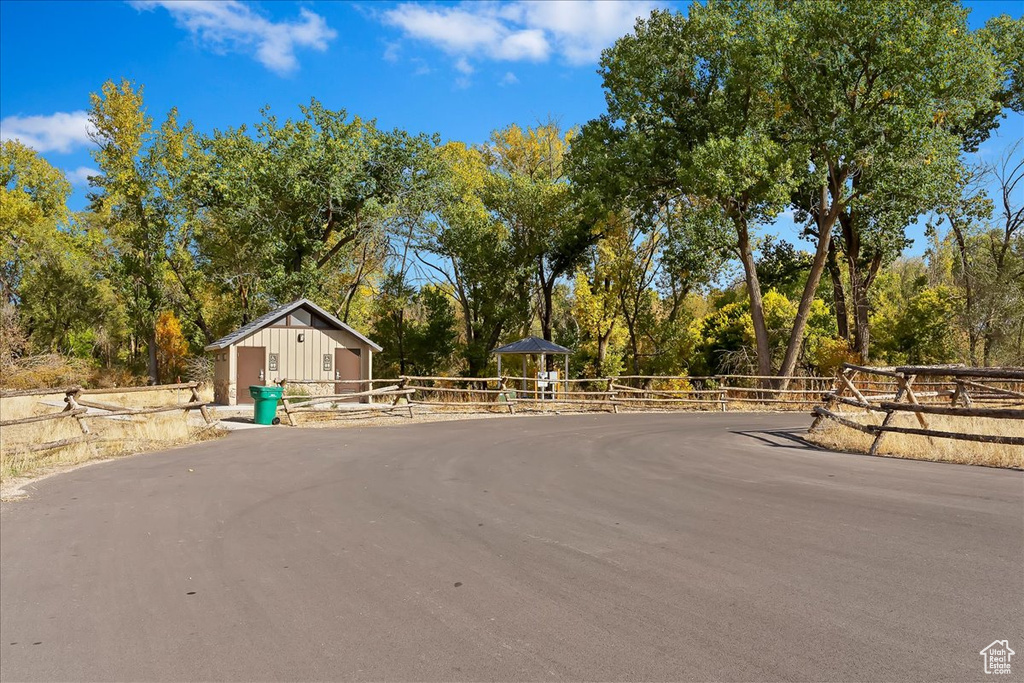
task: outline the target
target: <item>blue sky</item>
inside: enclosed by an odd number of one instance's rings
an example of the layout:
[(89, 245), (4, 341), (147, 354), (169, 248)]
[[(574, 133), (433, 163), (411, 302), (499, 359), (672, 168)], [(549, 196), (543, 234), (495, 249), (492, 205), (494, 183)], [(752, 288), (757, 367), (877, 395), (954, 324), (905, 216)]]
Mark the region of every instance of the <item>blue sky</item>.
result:
[[(261, 107), (268, 104), (281, 116), (297, 115), (297, 106), (315, 97), (331, 108), (342, 108), (390, 127), (440, 134), (444, 138), (481, 143), (493, 129), (515, 122), (526, 125), (553, 116), (569, 127), (603, 113), (604, 101), (596, 66), (600, 50), (631, 29), (635, 17), (659, 6), (683, 7), (681, 3), (629, 1), (424, 3), (239, 2), (196, 3), (143, 0), (135, 2), (30, 2), (6, 0), (0, 3), (0, 135), (28, 140), (53, 164), (64, 169), (76, 185), (73, 209), (84, 205), (85, 175), (92, 166), (83, 120), (89, 97), (108, 79), (128, 78), (144, 85), (147, 110), (158, 122), (173, 105), (203, 132), (256, 121)], [(990, 0), (968, 2), (973, 27), (1002, 12), (1021, 17), (1022, 3)], [(1024, 134), (1021, 116), (1006, 120), (998, 137), (986, 144), (981, 153), (994, 158), (1008, 142)], [(919, 238), (912, 252), (919, 253), (923, 245)], [(789, 232), (784, 218), (779, 229)]]

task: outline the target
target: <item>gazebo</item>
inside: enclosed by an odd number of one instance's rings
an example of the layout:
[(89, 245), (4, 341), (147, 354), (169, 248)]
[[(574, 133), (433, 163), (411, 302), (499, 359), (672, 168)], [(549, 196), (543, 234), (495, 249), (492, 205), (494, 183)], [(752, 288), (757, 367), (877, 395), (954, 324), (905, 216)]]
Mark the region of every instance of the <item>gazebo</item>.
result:
[(564, 374), (563, 379), (568, 379), (568, 372), (570, 349), (534, 336), (530, 336), (525, 338), (495, 349), (493, 353), (497, 356), (497, 374), (501, 377), (502, 355), (522, 355), (522, 371), (523, 381), (522, 390), (526, 392), (526, 368), (527, 356), (540, 356), (540, 367), (545, 367), (545, 356), (550, 355), (564, 355)]

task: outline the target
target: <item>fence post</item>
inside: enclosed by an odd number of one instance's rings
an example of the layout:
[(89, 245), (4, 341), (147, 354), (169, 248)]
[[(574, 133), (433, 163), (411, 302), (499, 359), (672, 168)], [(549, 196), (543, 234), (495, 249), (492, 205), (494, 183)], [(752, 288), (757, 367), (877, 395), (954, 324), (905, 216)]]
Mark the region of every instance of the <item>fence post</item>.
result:
[[(907, 393), (916, 377), (916, 375), (912, 375), (906, 376), (899, 372), (896, 377), (899, 386), (893, 402), (898, 404)], [(886, 433), (885, 431), (879, 431), (869, 450), (869, 455), (876, 455), (881, 442)], [(892, 410), (887, 410), (881, 426), (888, 426), (896, 412)], [(916, 399), (912, 402), (917, 403)]]
[(510, 416), (515, 414), (514, 401), (509, 394), (509, 389), (503, 377), (498, 377), (498, 390), (505, 393), (500, 393), (495, 397), (498, 399), (503, 396), (508, 407)]
[[(191, 396), (190, 403), (202, 403), (201, 397), (199, 396), (198, 389), (198, 383), (197, 383), (190, 387), (191, 391)], [(200, 411), (202, 416), (207, 425), (212, 423), (212, 419), (209, 414), (207, 407), (204, 405), (200, 405)]]
[(951, 399), (950, 406), (956, 406), (958, 402), (962, 402), (965, 408), (972, 408), (972, 401), (969, 395), (967, 387), (963, 380), (955, 377), (956, 388)]
[[(65, 400), (66, 406), (65, 411), (74, 410), (82, 408), (77, 402), (76, 397), (80, 394), (81, 388), (77, 387), (66, 391)], [(74, 417), (83, 435), (86, 439), (92, 434), (85, 420), (86, 411)], [(95, 458), (98, 454), (95, 444), (91, 440), (87, 441), (90, 451)]]
[[(846, 379), (847, 368), (841, 366), (833, 383), (833, 390), (825, 395), (826, 409), (830, 411), (834, 409), (837, 397), (841, 395), (851, 383)], [(809, 433), (814, 432), (825, 417), (819, 414), (815, 414), (815, 418), (808, 430)]]
[[(405, 393), (410, 420), (414, 417), (413, 411), (412, 394), (406, 394)], [(404, 390), (408, 382), (408, 376), (400, 376), (399, 381), (398, 390)], [(397, 406), (402, 394), (396, 394), (396, 395), (392, 403), (393, 406)]]
[(613, 392), (613, 386), (616, 378), (609, 377), (605, 378), (606, 384), (606, 393), (608, 394), (613, 413), (618, 415), (618, 405), (615, 401), (616, 392)]

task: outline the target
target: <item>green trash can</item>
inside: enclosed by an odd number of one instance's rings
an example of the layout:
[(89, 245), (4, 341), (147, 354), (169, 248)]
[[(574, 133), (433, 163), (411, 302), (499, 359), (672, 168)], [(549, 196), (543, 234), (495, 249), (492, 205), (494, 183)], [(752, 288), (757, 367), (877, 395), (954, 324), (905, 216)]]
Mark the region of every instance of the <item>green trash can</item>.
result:
[(267, 386), (251, 385), (249, 389), (250, 395), (254, 400), (254, 423), (262, 425), (275, 425), (280, 423), (280, 419), (276, 415), (278, 402), (283, 394), (283, 388), (279, 386)]

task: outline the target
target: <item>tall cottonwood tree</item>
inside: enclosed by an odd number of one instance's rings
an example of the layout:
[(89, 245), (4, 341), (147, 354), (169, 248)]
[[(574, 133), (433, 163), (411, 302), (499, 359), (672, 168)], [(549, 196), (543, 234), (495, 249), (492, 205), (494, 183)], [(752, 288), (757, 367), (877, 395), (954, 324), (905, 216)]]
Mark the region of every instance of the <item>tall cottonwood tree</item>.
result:
[(426, 272), (453, 297), (459, 310), (464, 336), (463, 354), (470, 376), (481, 376), (490, 361), (490, 354), (505, 332), (522, 328), (530, 316), (531, 254), (503, 222), (495, 218), (485, 202), (490, 169), (482, 152), (461, 143), (448, 143), (437, 150), (442, 170), (437, 177), (434, 205), (417, 236), (418, 260)]
[(0, 247), (0, 284), (3, 300), (13, 304), (20, 299), (20, 287), (25, 267), (38, 245), (54, 232), (56, 224), (66, 221), (69, 215), (67, 203), (72, 187), (62, 172), (50, 164), (33, 150), (16, 140), (5, 140), (0, 143), (0, 225), (4, 229)]
[(552, 341), (553, 294), (556, 283), (578, 265), (596, 237), (576, 203), (568, 182), (563, 161), (573, 137), (573, 131), (563, 132), (554, 121), (523, 130), (517, 124), (494, 132), (483, 150), (490, 168), (485, 187), (485, 203), (527, 253), (532, 263), (537, 292), (537, 308), (543, 339)]
[(734, 231), (733, 250), (743, 267), (751, 308), (760, 374), (770, 374), (770, 353), (755, 263), (753, 229), (757, 224), (774, 216), (786, 204), (793, 171), (792, 155), (773, 138), (772, 128), (778, 108), (772, 97), (752, 96), (765, 94), (762, 83), (771, 82), (773, 62), (765, 58), (747, 57), (745, 70), (737, 66), (730, 33), (732, 24), (721, 8), (693, 4), (687, 18), (673, 12), (656, 11), (602, 55), (601, 67), (609, 113), (583, 126), (582, 139), (575, 145), (572, 160), (573, 179), (610, 206), (625, 205), (642, 220), (654, 223), (663, 209), (694, 194), (712, 202)]
[(775, 21), (792, 31), (777, 54), (782, 68), (777, 86), (784, 97), (786, 136), (808, 150), (812, 177), (820, 177), (821, 190), (809, 204), (818, 244), (780, 373), (788, 376), (795, 367), (804, 327), (835, 231), (839, 234), (851, 285), (854, 320), (854, 347), (866, 362), (869, 355), (869, 288), (882, 262), (903, 248), (905, 228), (918, 216), (936, 207), (950, 190), (961, 144), (955, 131), (988, 107), (998, 86), (997, 62), (965, 24), (967, 12), (957, 4), (901, 0), (886, 2), (798, 2), (775, 14)]
[[(917, 163), (944, 172), (957, 148), (947, 143), (958, 125), (963, 125), (990, 102), (998, 83), (997, 62), (966, 27), (966, 13), (959, 5), (915, 0), (772, 3), (731, 0), (691, 5), (687, 16), (657, 11), (604, 53), (601, 64), (609, 113), (585, 126), (575, 178), (605, 195), (648, 206), (690, 193), (716, 200), (735, 228), (737, 256), (743, 264), (755, 334), (759, 375), (773, 371), (750, 233), (754, 225), (771, 219), (789, 202), (788, 194), (799, 187), (810, 188), (808, 212), (814, 225), (815, 252), (778, 373), (787, 377), (795, 369), (815, 295), (828, 256), (835, 226), (843, 213), (867, 205), (866, 215), (876, 217), (883, 212), (869, 203), (871, 197), (885, 198), (889, 174)], [(928, 211), (935, 195), (930, 183), (926, 194), (905, 199), (904, 216)], [(866, 178), (876, 171), (872, 189)]]
[(137, 339), (147, 348), (149, 381), (159, 382), (156, 336), (157, 315), (167, 301), (167, 277), (173, 255), (187, 243), (193, 213), (181, 190), (188, 174), (191, 157), (196, 153), (195, 137), (190, 124), (179, 125), (176, 109), (172, 109), (161, 127), (155, 128), (144, 107), (142, 87), (125, 80), (118, 83), (107, 81), (99, 93), (90, 94), (91, 138), (98, 148), (92, 153), (101, 173), (91, 179), (91, 210), (101, 218), (112, 246), (111, 277), (124, 295)]
[[(315, 100), (301, 108), (302, 118), (281, 121), (266, 108), (261, 121), (250, 131), (246, 126), (217, 132), (205, 142), (209, 157), (205, 178), (205, 203), (218, 232), (206, 243), (216, 272), (233, 274), (221, 284), (226, 291), (237, 290), (244, 319), (270, 304), (305, 295), (320, 300), (339, 315), (345, 316), (355, 290), (363, 284), (368, 270), (377, 268), (388, 241), (383, 233), (390, 206), (406, 193), (416, 174), (417, 157), (430, 148), (431, 140), (425, 136), (412, 136), (400, 130), (382, 131), (373, 122), (328, 109)], [(324, 284), (333, 281), (335, 286), (328, 292)]]

